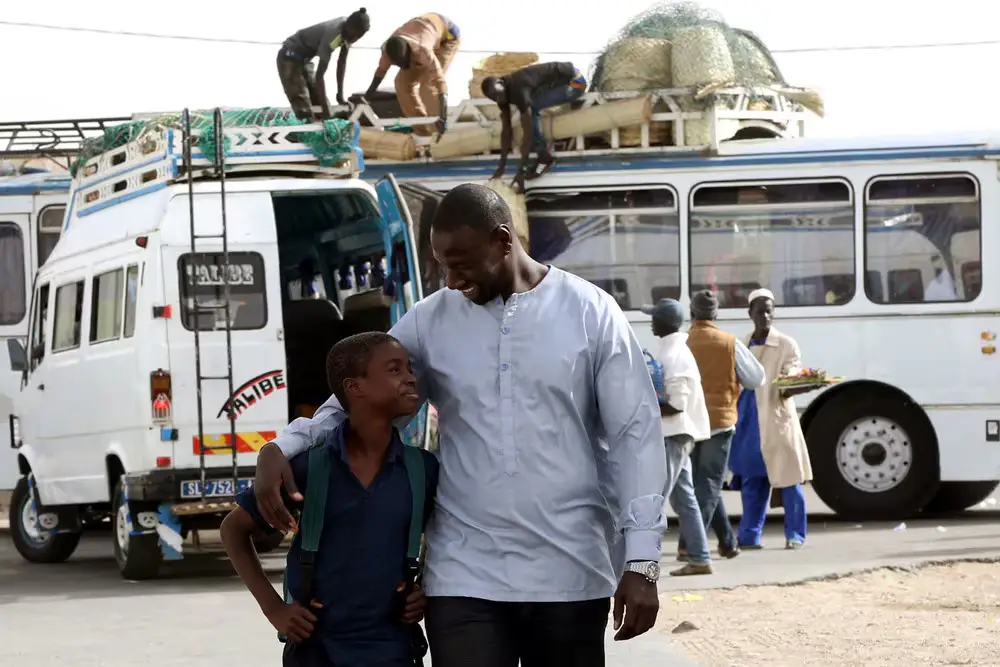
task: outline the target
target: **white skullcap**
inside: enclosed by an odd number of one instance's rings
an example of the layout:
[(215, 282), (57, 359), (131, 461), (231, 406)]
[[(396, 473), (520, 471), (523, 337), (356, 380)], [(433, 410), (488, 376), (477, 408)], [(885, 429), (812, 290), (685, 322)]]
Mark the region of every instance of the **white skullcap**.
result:
[(758, 298), (766, 298), (774, 301), (774, 296), (772, 292), (768, 289), (764, 288), (758, 288), (750, 293), (748, 297), (747, 303), (749, 304)]

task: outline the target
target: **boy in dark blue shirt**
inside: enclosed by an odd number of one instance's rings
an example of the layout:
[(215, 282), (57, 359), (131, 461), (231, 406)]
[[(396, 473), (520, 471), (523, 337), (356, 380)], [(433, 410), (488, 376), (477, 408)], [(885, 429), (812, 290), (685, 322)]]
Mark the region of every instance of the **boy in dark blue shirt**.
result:
[[(269, 582), (253, 549), (254, 534), (275, 532), (259, 514), (252, 487), (236, 497), (239, 505), (222, 523), (222, 539), (233, 565), (275, 629), (287, 637), (284, 665), (348, 667), (410, 667), (415, 664), (411, 644), (413, 625), (422, 618), (424, 597), (417, 588), (404, 599), (407, 549), (413, 503), (409, 478), (404, 462), (404, 446), (392, 421), (415, 412), (421, 405), (407, 352), (391, 335), (375, 332), (359, 334), (342, 340), (331, 349), (326, 363), (330, 387), (349, 415), (334, 431), (319, 436), (313, 447), (324, 447), (332, 459), (323, 526), (312, 570), (312, 603), (306, 607), (298, 602), (286, 603)], [(298, 601), (303, 578), (301, 534), (296, 534), (288, 554), (286, 581), (291, 598)], [(308, 450), (290, 460), (294, 479), (300, 498), (284, 497), (289, 510), (301, 510), (308, 484)], [(425, 521), (432, 505), (439, 469), (435, 456), (423, 450), (426, 477)]]

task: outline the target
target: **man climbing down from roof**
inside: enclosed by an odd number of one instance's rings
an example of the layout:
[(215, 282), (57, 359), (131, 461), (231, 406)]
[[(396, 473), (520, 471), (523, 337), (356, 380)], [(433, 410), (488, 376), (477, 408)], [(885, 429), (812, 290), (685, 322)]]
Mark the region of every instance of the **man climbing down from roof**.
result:
[[(513, 134), (511, 124), (511, 105), (516, 106), (520, 113), (522, 128), (521, 161), (516, 181), (535, 178), (545, 173), (555, 162), (544, 136), (540, 114), (542, 110), (577, 100), (586, 92), (587, 82), (582, 73), (570, 62), (537, 63), (502, 77), (487, 77), (482, 83), (482, 93), (500, 107), (502, 119), (502, 150), (500, 162), (493, 178), (502, 178), (506, 167), (506, 161), (511, 148)], [(528, 168), (527, 163), (533, 147), (537, 155), (537, 163)], [(541, 172), (537, 172), (537, 165), (546, 165)]]
[[(438, 133), (438, 140), (447, 129), (447, 91), (446, 74), (460, 46), (460, 31), (456, 25), (440, 14), (428, 13), (412, 19), (397, 29), (383, 44), (381, 60), (366, 95), (371, 96), (383, 81), (390, 67), (396, 65), (399, 69), (394, 82), (397, 98), (404, 116), (408, 118), (439, 117), (434, 126)], [(413, 128), (413, 133), (422, 136), (431, 136), (432, 128), (428, 125), (418, 125)]]
[[(349, 47), (367, 33), (370, 27), (370, 20), (364, 7), (345, 18), (340, 17), (302, 29), (284, 41), (277, 57), (277, 69), (287, 98), (297, 118), (309, 121), (316, 119), (313, 106), (321, 106), (319, 117), (325, 119), (333, 116), (326, 93), (325, 76), (333, 50), (340, 49), (337, 68), (337, 103), (344, 106), (343, 85)], [(319, 66), (315, 70), (311, 60), (319, 55)]]

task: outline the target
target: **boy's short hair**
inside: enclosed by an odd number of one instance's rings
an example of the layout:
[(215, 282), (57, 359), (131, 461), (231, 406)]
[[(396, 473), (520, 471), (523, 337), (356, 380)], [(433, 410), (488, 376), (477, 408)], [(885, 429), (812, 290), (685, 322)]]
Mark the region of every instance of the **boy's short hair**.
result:
[(363, 332), (343, 339), (335, 344), (331, 349), (328, 355), (326, 365), (327, 377), (330, 389), (346, 411), (348, 407), (344, 384), (346, 380), (364, 376), (371, 360), (373, 351), (379, 346), (390, 342), (398, 342), (393, 336), (382, 332)]

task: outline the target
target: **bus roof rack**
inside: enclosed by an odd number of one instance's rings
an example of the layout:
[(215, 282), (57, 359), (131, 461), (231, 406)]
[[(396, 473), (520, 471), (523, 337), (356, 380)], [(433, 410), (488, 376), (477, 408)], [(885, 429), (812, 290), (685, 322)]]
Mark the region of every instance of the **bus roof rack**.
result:
[[(156, 119), (129, 121), (130, 125), (119, 130), (117, 142), (104, 136), (104, 143), (119, 144), (89, 157), (84, 157), (74, 166), (73, 205), (76, 215), (81, 216), (188, 179), (184, 166), (184, 132), (176, 123), (180, 114), (170, 114)], [(325, 177), (355, 177), (365, 168), (358, 143), (358, 125), (344, 121), (293, 125), (237, 124), (226, 119), (222, 130), (225, 144), (224, 162), (227, 173), (270, 173), (282, 172)], [(217, 178), (219, 168), (214, 161), (213, 130), (211, 124), (191, 127), (191, 179)], [(338, 160), (324, 165), (318, 155), (321, 148), (328, 149), (331, 144), (323, 144), (335, 131), (342, 141)], [(192, 116), (211, 117), (210, 113), (192, 111)], [(272, 110), (280, 117), (282, 110)], [(239, 110), (244, 115), (252, 110)]]
[(0, 159), (13, 159), (22, 160), (42, 158), (65, 161), (65, 167), (79, 152), (84, 141), (101, 136), (107, 128), (131, 120), (127, 117), (99, 118), (35, 121), (16, 121), (0, 122)]
[[(822, 114), (822, 103), (816, 94), (808, 90), (787, 87), (759, 88), (738, 87), (717, 89), (693, 88), (614, 92), (588, 92), (574, 107), (586, 109), (624, 100), (649, 97), (652, 111), (648, 121), (631, 127), (611, 127), (607, 130), (580, 135), (556, 137), (556, 155), (588, 156), (659, 152), (691, 153), (717, 149), (719, 142), (733, 138), (736, 133), (750, 134), (744, 138), (797, 138), (805, 136), (805, 123), (812, 115), (808, 109)], [(488, 99), (465, 99), (448, 111), (449, 133), (460, 132), (467, 128), (495, 128), (500, 116), (496, 105)], [(421, 125), (434, 125), (436, 117), (410, 118), (379, 118), (370, 105), (360, 104), (351, 108), (338, 106), (333, 112), (371, 129), (394, 130)], [(390, 164), (396, 162), (438, 162), (451, 160), (496, 159), (496, 144), (479, 153), (434, 159), (434, 137), (415, 136), (416, 155), (413, 160), (389, 160), (370, 155), (365, 159), (374, 164)], [(519, 124), (517, 110), (513, 109), (512, 125), (517, 128)]]

